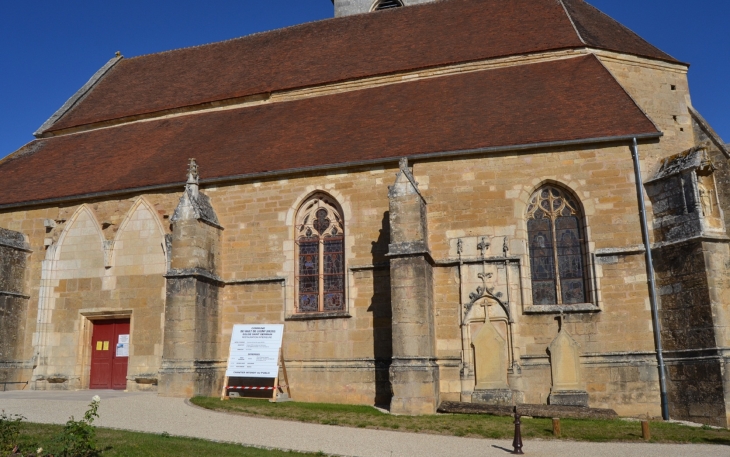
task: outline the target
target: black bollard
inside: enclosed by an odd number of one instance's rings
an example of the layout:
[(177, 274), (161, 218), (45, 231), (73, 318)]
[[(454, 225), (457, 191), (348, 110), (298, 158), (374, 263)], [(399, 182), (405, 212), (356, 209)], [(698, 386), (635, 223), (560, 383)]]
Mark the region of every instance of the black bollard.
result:
[(512, 453), (513, 454), (523, 455), (522, 448), (523, 446), (521, 434), (521, 427), (520, 416), (517, 411), (517, 407), (515, 405), (514, 410), (514, 418), (515, 418), (514, 422), (515, 428), (513, 444), (514, 449)]

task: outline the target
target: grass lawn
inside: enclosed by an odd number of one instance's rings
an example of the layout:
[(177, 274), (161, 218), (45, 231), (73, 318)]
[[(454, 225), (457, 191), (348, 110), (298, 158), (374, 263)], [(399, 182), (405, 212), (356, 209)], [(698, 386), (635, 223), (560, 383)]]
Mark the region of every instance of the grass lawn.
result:
[[(514, 431), (513, 418), (484, 415), (440, 415), (415, 417), (388, 415), (368, 406), (287, 402), (283, 403), (270, 403), (264, 400), (248, 399), (232, 399), (224, 402), (218, 398), (197, 397), (190, 400), (193, 404), (209, 409), (238, 414), (321, 424), (353, 427), (499, 439), (512, 439)], [(599, 442), (616, 441), (642, 441), (640, 423), (621, 420), (589, 420), (561, 419), (562, 439)], [(680, 443), (700, 443), (730, 445), (730, 431), (713, 429), (707, 427), (699, 428), (655, 421), (650, 423), (651, 433), (651, 442)], [(556, 439), (552, 434), (552, 424), (550, 419), (539, 419), (523, 418), (523, 439)]]
[[(259, 449), (232, 444), (219, 443), (197, 439), (177, 437), (166, 435), (131, 432), (100, 428), (96, 428), (96, 440), (98, 447), (102, 449), (104, 457), (139, 456), (172, 457), (197, 456), (276, 457), (294, 457), (321, 456), (325, 454), (300, 453)], [(48, 453), (56, 454), (57, 446), (53, 439), (62, 431), (63, 426), (57, 425), (50, 425), (24, 422), (21, 426), (21, 432), (19, 440), (20, 449), (24, 454), (33, 453), (42, 446), (44, 455)]]

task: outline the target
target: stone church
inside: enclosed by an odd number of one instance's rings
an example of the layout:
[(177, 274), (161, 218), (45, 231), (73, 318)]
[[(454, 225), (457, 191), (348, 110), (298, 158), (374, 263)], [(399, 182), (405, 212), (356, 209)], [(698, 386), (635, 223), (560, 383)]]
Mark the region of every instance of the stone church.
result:
[(612, 408), (622, 416), (652, 415), (726, 426), (730, 423), (730, 254), (726, 229), (730, 212), (730, 150), (690, 103), (688, 67), (582, 0), (334, 0), (334, 18), (221, 42), (131, 58), (113, 57), (34, 134), (37, 138), (0, 162), (0, 381), (40, 390), (109, 388), (154, 391), (166, 396), (220, 395), (233, 324), (285, 324), (283, 350), (294, 400), (388, 405), (395, 414), (433, 414), (442, 401), (502, 404), (552, 404)]

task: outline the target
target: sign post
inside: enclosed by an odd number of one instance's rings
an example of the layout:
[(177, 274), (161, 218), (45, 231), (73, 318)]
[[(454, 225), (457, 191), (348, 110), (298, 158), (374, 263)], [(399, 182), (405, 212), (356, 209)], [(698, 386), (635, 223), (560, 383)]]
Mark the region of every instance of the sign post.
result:
[[(279, 389), (285, 386), (290, 397), (288, 381), (283, 355), (282, 344), (284, 324), (259, 324), (255, 325), (234, 325), (230, 347), (230, 351), (221, 400), (229, 399), (229, 390), (235, 390), (241, 392), (252, 391), (273, 390), (272, 401), (276, 402)], [(285, 385), (279, 385), (279, 362), (283, 369)], [(271, 383), (266, 380), (273, 380), (273, 385), (266, 385)]]

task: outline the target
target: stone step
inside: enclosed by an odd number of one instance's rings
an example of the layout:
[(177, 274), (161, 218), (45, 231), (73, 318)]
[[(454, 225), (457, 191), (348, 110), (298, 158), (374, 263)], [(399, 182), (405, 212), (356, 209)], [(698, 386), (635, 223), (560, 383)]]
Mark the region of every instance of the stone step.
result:
[[(593, 408), (570, 406), (552, 405), (522, 404), (516, 406), (520, 415), (538, 418), (595, 419), (619, 419), (618, 413), (611, 409)], [(438, 409), (438, 413), (465, 414), (486, 414), (498, 416), (512, 416), (514, 406), (498, 405), (492, 405), (458, 402), (450, 402), (446, 401), (441, 403)]]

